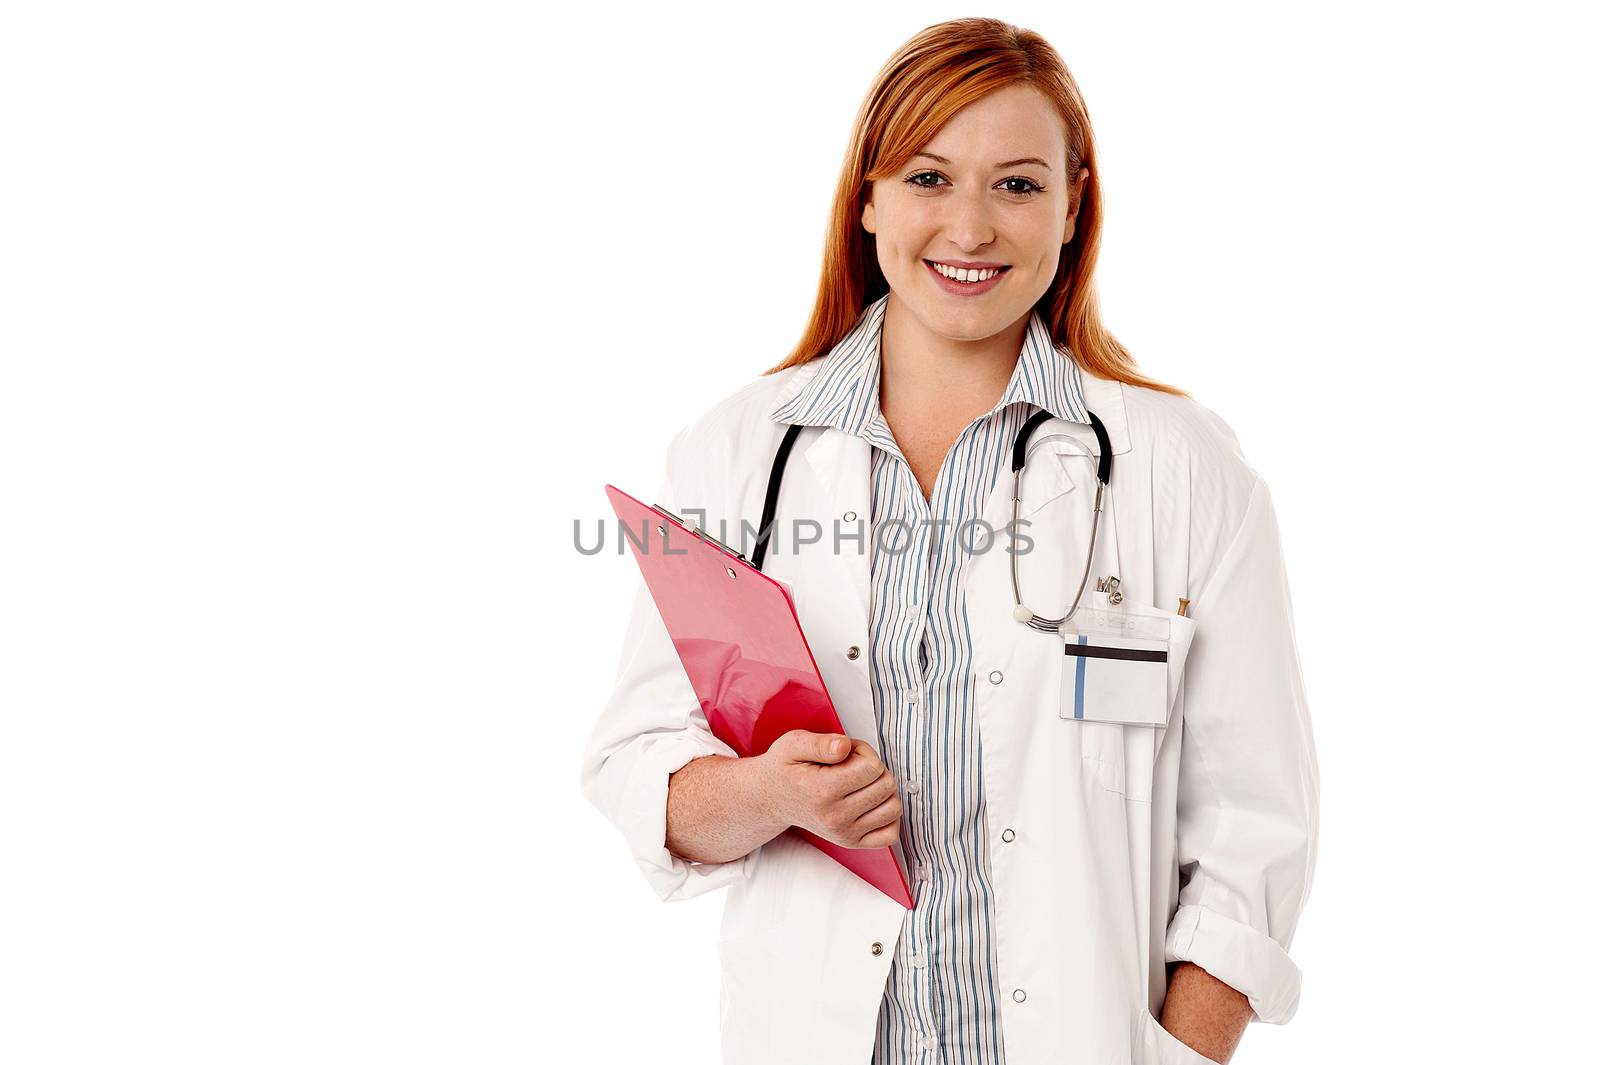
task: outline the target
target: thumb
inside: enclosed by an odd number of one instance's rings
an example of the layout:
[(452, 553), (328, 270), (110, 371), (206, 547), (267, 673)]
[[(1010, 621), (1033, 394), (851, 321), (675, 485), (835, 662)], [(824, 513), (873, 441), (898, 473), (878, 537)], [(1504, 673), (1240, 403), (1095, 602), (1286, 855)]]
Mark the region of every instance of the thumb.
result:
[(818, 761), (830, 763), (836, 763), (844, 759), (848, 754), (852, 745), (847, 737), (834, 734), (820, 734), (818, 742)]

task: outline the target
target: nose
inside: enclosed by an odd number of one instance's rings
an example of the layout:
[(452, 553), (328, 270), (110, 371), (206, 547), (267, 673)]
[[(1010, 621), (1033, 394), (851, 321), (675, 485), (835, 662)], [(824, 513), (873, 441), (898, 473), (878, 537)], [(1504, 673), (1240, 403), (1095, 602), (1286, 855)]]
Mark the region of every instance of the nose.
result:
[(967, 188), (945, 199), (947, 213), (944, 228), (945, 237), (964, 252), (970, 253), (994, 241), (994, 228), (991, 215), (992, 205), (986, 189), (970, 184)]

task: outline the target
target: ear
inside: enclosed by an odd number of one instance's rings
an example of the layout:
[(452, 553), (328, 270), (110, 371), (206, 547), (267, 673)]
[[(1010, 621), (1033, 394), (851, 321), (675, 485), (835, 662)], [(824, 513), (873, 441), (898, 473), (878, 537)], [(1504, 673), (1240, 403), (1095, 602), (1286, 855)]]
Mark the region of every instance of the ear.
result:
[(869, 199), (863, 207), (861, 219), (861, 224), (866, 231), (875, 235), (875, 221), (874, 206)]
[(1063, 245), (1070, 243), (1074, 236), (1076, 219), (1081, 206), (1089, 175), (1089, 170), (1087, 166), (1081, 167), (1077, 178), (1074, 183), (1075, 187), (1071, 195), (1071, 207), (1066, 218), (1062, 240)]

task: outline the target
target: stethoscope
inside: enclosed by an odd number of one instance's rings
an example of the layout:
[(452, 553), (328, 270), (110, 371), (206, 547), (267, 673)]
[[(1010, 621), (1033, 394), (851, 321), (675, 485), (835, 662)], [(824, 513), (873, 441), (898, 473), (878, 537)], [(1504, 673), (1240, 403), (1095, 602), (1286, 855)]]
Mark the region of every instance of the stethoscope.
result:
[[(1093, 522), (1082, 577), (1071, 607), (1062, 618), (1048, 618), (1037, 614), (1024, 604), (1020, 594), (1018, 572), (1018, 554), (1011, 551), (1010, 570), (1014, 601), (1013, 618), (1038, 631), (1054, 635), (1060, 633), (1079, 608), (1092, 566), (1104, 494), (1111, 474), (1112, 451), (1108, 435), (1100, 419), (1091, 411), (1085, 411), (1098, 443), (1097, 482), (1093, 508)], [(775, 454), (768, 480), (758, 538), (752, 553), (751, 564), (759, 571), (762, 567), (788, 456), (803, 425), (790, 424)], [(1020, 481), (1025, 462), (1027, 442), (1038, 426), (1054, 416), (1050, 411), (1041, 409), (1031, 416), (1019, 429), (1012, 447), (1012, 528), (1016, 527), (1020, 510)]]

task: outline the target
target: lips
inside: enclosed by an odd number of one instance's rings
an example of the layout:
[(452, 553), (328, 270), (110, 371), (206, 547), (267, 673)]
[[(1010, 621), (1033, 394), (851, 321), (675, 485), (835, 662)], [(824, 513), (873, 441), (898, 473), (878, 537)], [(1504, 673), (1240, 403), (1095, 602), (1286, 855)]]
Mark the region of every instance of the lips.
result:
[[(948, 277), (935, 268), (933, 260), (923, 260), (928, 273), (945, 292), (958, 296), (972, 296), (984, 294), (999, 284), (1009, 272), (1010, 266), (989, 267), (1000, 271), (986, 280), (977, 282), (964, 282)], [(976, 269), (971, 267), (963, 267), (959, 269)]]

